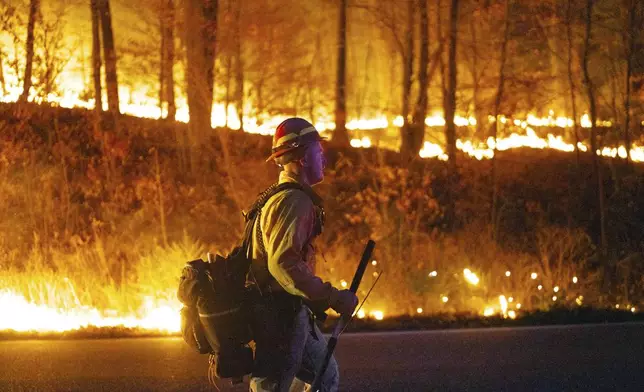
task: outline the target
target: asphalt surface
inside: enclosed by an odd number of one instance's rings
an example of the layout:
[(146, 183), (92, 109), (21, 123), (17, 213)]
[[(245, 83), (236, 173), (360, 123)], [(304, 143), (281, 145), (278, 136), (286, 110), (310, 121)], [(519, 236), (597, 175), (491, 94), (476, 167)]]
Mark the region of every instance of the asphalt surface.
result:
[[(341, 336), (336, 355), (341, 368), (341, 391), (644, 391), (644, 323), (485, 329), (391, 333), (349, 334)], [(179, 338), (148, 338), (142, 339), (40, 341), (0, 341), (0, 391), (211, 391), (206, 375), (207, 357), (192, 353)]]

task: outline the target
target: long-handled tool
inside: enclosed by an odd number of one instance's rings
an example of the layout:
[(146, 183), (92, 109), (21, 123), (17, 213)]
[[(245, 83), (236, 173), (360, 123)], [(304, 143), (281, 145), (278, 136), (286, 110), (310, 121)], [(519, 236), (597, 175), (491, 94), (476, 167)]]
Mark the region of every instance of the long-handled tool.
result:
[[(330, 360), (332, 356), (338, 340), (338, 338), (345, 325), (351, 318), (352, 314), (346, 314), (341, 316), (332, 333), (332, 335), (328, 341), (326, 354), (316, 373), (311, 389), (312, 392), (319, 392), (321, 388), (321, 384), (323, 376), (327, 369)], [(361, 260), (355, 273), (349, 290), (356, 293), (361, 282), (362, 278), (370, 259), (376, 243), (372, 240), (369, 240), (363, 252)]]

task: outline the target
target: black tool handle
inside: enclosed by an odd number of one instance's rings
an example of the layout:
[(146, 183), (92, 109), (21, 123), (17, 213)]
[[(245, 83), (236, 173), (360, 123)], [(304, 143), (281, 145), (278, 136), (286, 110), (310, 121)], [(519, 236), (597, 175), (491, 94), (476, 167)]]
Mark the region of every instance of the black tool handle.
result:
[(360, 263), (355, 273), (350, 287), (350, 291), (356, 294), (361, 281), (372, 254), (375, 247), (375, 243), (373, 240), (369, 240), (364, 249)]
[[(328, 342), (325, 357), (319, 367), (312, 385), (311, 392), (319, 392), (321, 388), (322, 377), (326, 371), (330, 360), (336, 347), (339, 334), (344, 328), (345, 323), (351, 318), (351, 314), (347, 315), (342, 315), (335, 328)], [(376, 243), (372, 240), (369, 240), (363, 252), (361, 260), (355, 273), (349, 290), (356, 293), (373, 252)]]

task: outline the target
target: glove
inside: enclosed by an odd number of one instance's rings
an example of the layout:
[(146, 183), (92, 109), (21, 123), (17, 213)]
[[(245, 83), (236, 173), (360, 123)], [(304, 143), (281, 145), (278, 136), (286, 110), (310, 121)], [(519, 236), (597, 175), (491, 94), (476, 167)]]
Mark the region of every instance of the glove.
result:
[(335, 289), (331, 294), (329, 301), (330, 307), (337, 312), (342, 315), (352, 315), (355, 309), (358, 304), (358, 298), (354, 293), (349, 290), (339, 290)]

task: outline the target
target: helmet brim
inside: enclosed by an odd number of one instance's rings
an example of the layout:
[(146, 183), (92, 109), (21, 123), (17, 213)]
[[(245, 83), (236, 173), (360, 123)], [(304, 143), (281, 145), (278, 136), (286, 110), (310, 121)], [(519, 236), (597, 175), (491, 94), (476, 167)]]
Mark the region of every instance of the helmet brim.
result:
[(314, 132), (306, 135), (293, 142), (290, 147), (288, 145), (277, 149), (273, 151), (271, 155), (266, 159), (266, 162), (269, 162), (289, 152), (291, 152), (299, 148), (304, 147), (316, 141), (325, 141), (329, 138), (321, 136), (318, 132)]

